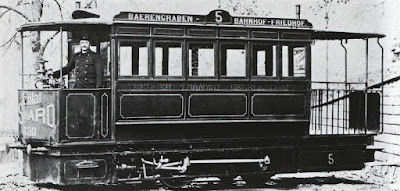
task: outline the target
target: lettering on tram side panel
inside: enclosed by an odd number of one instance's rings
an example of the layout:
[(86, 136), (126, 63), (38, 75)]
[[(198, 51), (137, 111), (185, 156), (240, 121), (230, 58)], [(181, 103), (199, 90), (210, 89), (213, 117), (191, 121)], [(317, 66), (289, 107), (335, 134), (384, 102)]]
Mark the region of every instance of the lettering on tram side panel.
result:
[(185, 15), (167, 14), (158, 14), (138, 13), (129, 13), (128, 15), (128, 19), (131, 20), (141, 21), (145, 21), (172, 22), (177, 22), (190, 23), (194, 21), (194, 16), (189, 15)]
[(264, 25), (277, 26), (298, 27), (309, 27), (306, 22), (305, 20), (285, 19), (275, 19), (255, 18), (247, 18), (235, 17), (233, 20), (233, 24), (240, 25), (256, 25), (260, 26)]
[(300, 19), (288, 19), (253, 17), (234, 17), (230, 15), (228, 11), (222, 10), (213, 10), (207, 15), (197, 15), (175, 14), (151, 13), (126, 12), (122, 12), (113, 19), (116, 21), (133, 21), (156, 22), (162, 22), (185, 23), (212, 24), (239, 25), (267, 26), (273, 26), (284, 27), (293, 28), (291, 27), (300, 28), (311, 28), (312, 24), (306, 20)]
[(175, 84), (169, 83), (135, 83), (128, 89), (141, 90), (181, 90), (186, 91), (207, 90), (211, 91), (220, 90), (233, 90), (237, 91), (248, 90), (269, 90), (273, 91), (286, 90), (301, 90), (307, 88), (304, 86), (303, 88), (301, 85), (289, 84), (252, 84), (242, 83), (244, 84), (234, 83), (225, 84), (219, 83), (173, 83)]
[(198, 15), (194, 15), (174, 14), (152, 13), (146, 13), (126, 12), (122, 12), (113, 19), (115, 20), (136, 21), (155, 22), (165, 22), (186, 23), (193, 23), (204, 22), (204, 18)]
[(56, 127), (57, 123), (57, 103), (56, 98), (57, 92), (53, 91), (19, 91), (19, 106), (18, 110), (20, 131), (22, 136), (25, 138), (44, 139), (48, 139), (49, 135), (53, 133), (50, 132), (55, 132)]

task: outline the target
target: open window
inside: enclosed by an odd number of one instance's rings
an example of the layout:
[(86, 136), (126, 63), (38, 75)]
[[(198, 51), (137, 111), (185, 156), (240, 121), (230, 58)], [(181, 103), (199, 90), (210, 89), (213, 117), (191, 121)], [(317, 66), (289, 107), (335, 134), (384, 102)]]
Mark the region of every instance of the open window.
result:
[(306, 77), (306, 47), (304, 46), (287, 45), (283, 45), (282, 48), (282, 77)]
[(189, 63), (188, 61), (189, 73), (189, 77), (215, 77), (215, 59), (214, 44), (212, 43), (189, 43), (188, 46), (188, 55)]
[(183, 76), (183, 72), (182, 51), (183, 51), (181, 42), (155, 42), (154, 60), (154, 64), (155, 76), (162, 76), (181, 77)]
[(149, 76), (148, 67), (149, 63), (148, 62), (148, 44), (150, 44), (146, 41), (124, 41), (119, 43), (119, 76), (135, 76), (144, 77)]
[[(91, 51), (98, 55), (100, 59), (100, 63), (103, 68), (103, 87), (110, 87), (111, 62), (111, 46), (110, 48), (111, 43), (110, 43), (109, 39), (103, 37), (99, 35), (101, 37), (93, 37), (93, 39), (90, 39), (90, 51)], [(69, 60), (70, 61), (74, 54), (81, 52), (79, 33), (76, 34), (68, 31), (67, 35), (69, 38), (67, 42), (68, 42), (68, 59), (63, 63), (67, 64)], [(68, 88), (73, 87), (76, 81), (76, 76), (75, 69), (69, 73), (68, 78)]]
[(253, 45), (252, 54), (252, 75), (256, 77), (276, 77), (276, 54), (277, 46), (272, 44), (255, 44)]
[(223, 43), (220, 45), (221, 57), (221, 76), (226, 77), (246, 77), (247, 72), (246, 71), (246, 44), (244, 43)]

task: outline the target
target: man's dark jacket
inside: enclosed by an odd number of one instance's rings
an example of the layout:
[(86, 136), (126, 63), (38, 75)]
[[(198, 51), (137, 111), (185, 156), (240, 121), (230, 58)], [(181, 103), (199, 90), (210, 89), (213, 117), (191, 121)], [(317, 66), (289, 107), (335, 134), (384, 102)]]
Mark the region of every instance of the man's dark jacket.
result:
[[(74, 54), (66, 66), (62, 68), (63, 75), (65, 75), (72, 71), (75, 67), (76, 80), (74, 88), (97, 88), (102, 87), (103, 68), (98, 55), (90, 50), (86, 53), (81, 52)], [(52, 75), (57, 78), (60, 76), (60, 71), (57, 71)]]

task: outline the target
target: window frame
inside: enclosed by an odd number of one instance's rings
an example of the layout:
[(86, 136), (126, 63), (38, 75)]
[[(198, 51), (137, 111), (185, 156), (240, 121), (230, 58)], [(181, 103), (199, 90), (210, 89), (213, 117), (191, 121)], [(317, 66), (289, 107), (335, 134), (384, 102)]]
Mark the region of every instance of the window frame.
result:
[[(151, 57), (152, 60), (151, 65), (152, 73), (151, 75), (154, 79), (159, 80), (165, 80), (169, 79), (180, 80), (186, 80), (187, 76), (186, 77), (186, 73), (187, 63), (185, 62), (186, 58), (185, 54), (186, 50), (186, 45), (185, 40), (181, 39), (162, 39), (152, 38), (151, 47), (152, 52), (150, 53), (152, 54)], [(180, 43), (181, 45), (181, 51), (182, 59), (181, 57), (182, 69), (182, 75), (180, 76), (171, 76), (167, 75), (167, 76), (162, 75), (160, 76), (156, 76), (156, 53), (155, 55), (156, 49), (156, 43)]]
[[(279, 63), (281, 59), (280, 58), (280, 46), (278, 41), (260, 41), (256, 42), (251, 42), (250, 55), (250, 71), (251, 79), (255, 81), (259, 80), (260, 81), (278, 81), (280, 77), (280, 65)], [(256, 64), (257, 62), (256, 57), (252, 56), (255, 51), (255, 46), (259, 46), (261, 45), (271, 45), (276, 47), (275, 54), (276, 52), (275, 59), (275, 76), (262, 76), (254, 75), (253, 72), (255, 66), (256, 68)]]
[[(242, 41), (238, 40), (232, 41), (222, 41), (222, 40), (218, 42), (217, 50), (218, 52), (218, 77), (221, 81), (228, 80), (233, 80), (233, 79), (237, 80), (248, 81), (250, 78), (249, 69), (250, 71), (249, 60), (249, 42), (248, 40)], [(245, 48), (244, 51), (245, 49), (245, 76), (232, 76), (222, 75), (222, 45), (226, 45), (224, 44), (243, 44)]]
[[(198, 40), (189, 40), (186, 42), (186, 46), (185, 50), (186, 54), (187, 55), (185, 61), (186, 59), (185, 65), (186, 63), (186, 72), (187, 80), (217, 80), (219, 75), (219, 65), (220, 65), (218, 61), (219, 57), (218, 56), (218, 42), (214, 40), (206, 40), (202, 41)], [(211, 44), (213, 45), (214, 59), (214, 76), (191, 76), (190, 77), (189, 72), (192, 72), (188, 69), (190, 68), (190, 63), (189, 58), (190, 60), (189, 54), (189, 50), (190, 44)]]
[[(311, 47), (310, 43), (304, 42), (280, 42), (279, 45), (279, 65), (279, 73), (278, 73), (280, 80), (295, 81), (305, 81), (310, 80), (310, 75), (311, 51)], [(298, 46), (305, 47), (305, 76), (298, 77), (292, 76), (283, 76), (283, 58), (282, 60), (283, 52), (283, 46)]]
[[(123, 38), (125, 39), (118, 39), (117, 50), (117, 62), (116, 66), (117, 74), (117, 78), (118, 80), (131, 79), (151, 79), (152, 77), (151, 69), (152, 63), (151, 54), (152, 56), (151, 49), (151, 42), (152, 40), (148, 38), (141, 38), (133, 39), (129, 39)], [(133, 75), (127, 76), (120, 76), (120, 66), (121, 62), (120, 61), (121, 57), (120, 55), (121, 51), (120, 50), (122, 41), (123, 42), (144, 42), (147, 44), (148, 60), (148, 69), (148, 75), (146, 76)]]

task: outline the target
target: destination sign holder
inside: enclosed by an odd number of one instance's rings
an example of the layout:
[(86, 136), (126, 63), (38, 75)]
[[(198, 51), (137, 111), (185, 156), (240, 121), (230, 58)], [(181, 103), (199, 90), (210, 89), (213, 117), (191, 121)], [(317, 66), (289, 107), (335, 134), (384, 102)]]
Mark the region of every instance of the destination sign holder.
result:
[(213, 10), (207, 15), (200, 15), (180, 14), (158, 13), (132, 12), (122, 12), (114, 17), (114, 22), (122, 21), (135, 22), (153, 22), (164, 23), (197, 24), (205, 24), (225, 25), (240, 26), (254, 26), (294, 28), (312, 28), (312, 24), (304, 19), (296, 19), (278, 18), (256, 17), (247, 17), (231, 16), (228, 11), (222, 10)]

